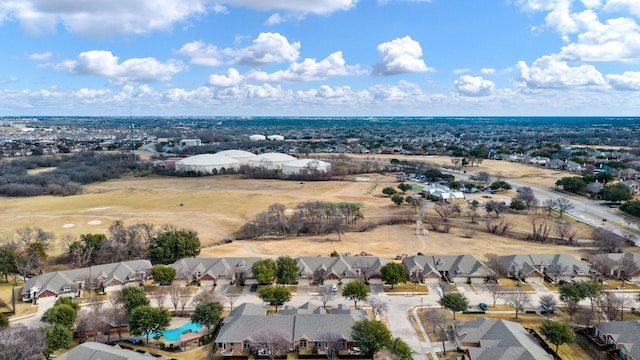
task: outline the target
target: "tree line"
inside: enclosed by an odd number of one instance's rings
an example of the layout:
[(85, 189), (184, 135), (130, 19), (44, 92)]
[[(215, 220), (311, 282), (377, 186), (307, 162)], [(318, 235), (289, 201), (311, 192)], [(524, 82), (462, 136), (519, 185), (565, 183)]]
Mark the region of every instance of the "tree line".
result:
[(360, 211), (361, 204), (351, 203), (333, 203), (317, 201), (299, 203), (294, 209), (288, 212), (284, 204), (276, 203), (270, 205), (267, 211), (258, 213), (253, 220), (245, 223), (237, 233), (236, 237), (242, 239), (252, 239), (264, 237), (280, 237), (306, 235), (319, 235), (335, 232), (339, 235), (347, 231), (352, 231), (357, 228), (358, 222), (363, 216)]
[[(8, 161), (0, 162), (0, 196), (23, 197), (46, 195), (67, 196), (82, 193), (82, 185), (116, 178), (141, 166), (133, 161), (128, 154), (101, 154), (89, 151), (70, 155), (36, 156)], [(27, 170), (49, 168), (53, 170), (30, 175)]]

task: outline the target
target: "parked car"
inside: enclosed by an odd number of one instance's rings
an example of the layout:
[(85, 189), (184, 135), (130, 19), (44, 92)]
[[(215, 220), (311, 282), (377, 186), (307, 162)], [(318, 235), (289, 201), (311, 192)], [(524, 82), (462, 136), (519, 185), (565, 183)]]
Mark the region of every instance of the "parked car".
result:
[(332, 284), (331, 287), (331, 291), (333, 292), (337, 292), (338, 288), (337, 289), (337, 284)]
[(256, 284), (252, 284), (250, 287), (250, 292), (256, 292), (258, 288), (258, 285)]
[(481, 310), (486, 311), (489, 309), (488, 305), (485, 303), (479, 303), (479, 305), (478, 305)]
[(542, 307), (544, 311), (552, 313), (555, 311), (555, 308), (552, 306), (548, 304), (543, 303), (541, 306)]

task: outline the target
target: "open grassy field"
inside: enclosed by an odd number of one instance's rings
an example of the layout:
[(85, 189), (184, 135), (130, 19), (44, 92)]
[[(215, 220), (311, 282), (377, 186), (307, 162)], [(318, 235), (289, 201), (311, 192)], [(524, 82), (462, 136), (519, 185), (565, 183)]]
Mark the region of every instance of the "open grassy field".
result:
[[(127, 178), (86, 186), (83, 195), (64, 197), (43, 196), (30, 198), (3, 198), (3, 206), (0, 210), (0, 229), (7, 234), (25, 226), (37, 226), (54, 233), (59, 240), (63, 234), (107, 233), (109, 225), (119, 219), (127, 225), (146, 221), (157, 225), (169, 224), (197, 231), (203, 245), (201, 256), (275, 256), (283, 254), (294, 256), (328, 255), (333, 250), (343, 253), (359, 254), (364, 251), (378, 256), (393, 257), (400, 254), (414, 255), (418, 252), (433, 254), (465, 253), (480, 256), (489, 253), (507, 254), (522, 253), (566, 253), (579, 255), (586, 249), (519, 241), (477, 231), (469, 239), (460, 228), (454, 228), (448, 233), (429, 232), (425, 235), (415, 236), (415, 226), (410, 224), (381, 226), (369, 232), (343, 234), (339, 242), (337, 234), (318, 237), (309, 236), (278, 240), (238, 241), (218, 246), (222, 241), (233, 237), (233, 233), (259, 212), (264, 211), (272, 204), (278, 202), (290, 208), (303, 201), (351, 202), (364, 204), (362, 211), (365, 217), (380, 222), (396, 213), (410, 210), (406, 204), (400, 209), (380, 193), (384, 187), (398, 185), (394, 177), (376, 174), (369, 174), (347, 181), (309, 182), (243, 179), (237, 176), (221, 176), (194, 178), (159, 177)], [(522, 165), (496, 161), (486, 161), (473, 170), (485, 170), (494, 173), (503, 171), (511, 176), (535, 179), (558, 176), (557, 172)], [(507, 215), (514, 229), (526, 231), (531, 227), (526, 215)], [(582, 224), (575, 224), (579, 233), (577, 238), (589, 237), (591, 229)], [(421, 157), (430, 162), (451, 163), (448, 157)], [(64, 250), (59, 241), (48, 251), (52, 254), (61, 254)], [(510, 192), (493, 195), (494, 200), (509, 200)], [(475, 194), (480, 201), (487, 201)]]

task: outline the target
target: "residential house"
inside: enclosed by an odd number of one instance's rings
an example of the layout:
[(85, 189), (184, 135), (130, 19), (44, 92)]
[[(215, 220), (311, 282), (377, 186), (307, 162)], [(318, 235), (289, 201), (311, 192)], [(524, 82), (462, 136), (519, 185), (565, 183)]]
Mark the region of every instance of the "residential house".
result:
[(551, 159), (547, 165), (547, 167), (551, 168), (552, 169), (564, 169), (565, 163), (563, 160), (555, 158), (556, 159)]
[(640, 182), (636, 180), (632, 179), (627, 179), (621, 182), (629, 189), (630, 193), (634, 196), (640, 194)]
[(181, 147), (190, 147), (201, 146), (201, 144), (202, 146), (201, 139), (181, 139), (179, 143)]
[(553, 356), (546, 352), (539, 342), (519, 324), (514, 322), (503, 320), (482, 318), (478, 318), (472, 321), (465, 322), (457, 326), (457, 340), (460, 347), (464, 348), (466, 357), (470, 360), (538, 360), (553, 359)]
[(580, 173), (584, 171), (585, 170), (585, 166), (574, 161), (570, 160), (566, 160), (564, 165), (564, 169), (571, 172)]
[(350, 309), (340, 305), (329, 314), (325, 312), (324, 308), (308, 303), (298, 308), (286, 307), (275, 315), (266, 315), (266, 311), (263, 307), (253, 304), (246, 303), (233, 309), (225, 320), (215, 340), (217, 347), (222, 355), (231, 355), (239, 353), (261, 353), (262, 334), (277, 331), (287, 337), (292, 349), (296, 351), (313, 351), (314, 347), (321, 355), (330, 346), (335, 346), (341, 350), (348, 350), (355, 346), (351, 335), (351, 328), (356, 321), (370, 318), (365, 310), (357, 309)]
[(596, 181), (597, 182), (592, 182), (586, 185), (586, 191), (591, 194), (596, 194), (600, 192), (604, 187), (605, 186), (601, 183)]
[(98, 265), (88, 267), (42, 274), (28, 279), (22, 291), (23, 301), (36, 301), (41, 298), (55, 296), (65, 296), (73, 298), (82, 296), (82, 290), (91, 289), (98, 289), (104, 291), (120, 290), (126, 284), (140, 284), (149, 276), (152, 266), (149, 260), (133, 260), (122, 262)]
[(605, 276), (613, 278), (620, 278), (620, 275), (627, 280), (634, 281), (640, 281), (640, 253), (608, 253), (604, 254), (594, 255), (592, 263), (593, 268)]
[(446, 255), (428, 256), (420, 255), (404, 258), (403, 263), (409, 276), (413, 281), (426, 282), (436, 282), (442, 279), (449, 282), (458, 283), (472, 282), (475, 283), (483, 283), (496, 278), (495, 273), (479, 259), (471, 255)]
[(461, 191), (454, 191), (447, 187), (442, 185), (436, 184), (430, 184), (421, 190), (427, 196), (432, 196), (438, 198), (440, 201), (445, 202), (454, 203), (464, 201), (465, 197), (464, 193)]
[(627, 169), (623, 169), (619, 172), (619, 176), (623, 179), (637, 179), (639, 174), (640, 173), (636, 170), (632, 168), (625, 168)]
[(75, 347), (69, 351), (57, 357), (58, 360), (78, 360), (76, 359), (88, 360), (151, 360), (149, 359), (162, 360), (166, 359), (164, 356), (152, 355), (146, 352), (144, 353), (140, 353), (130, 350), (124, 349), (117, 345), (113, 346), (96, 342), (85, 342)]
[(254, 257), (228, 257), (224, 258), (189, 258), (181, 259), (170, 265), (176, 270), (177, 278), (188, 279), (201, 285), (206, 286), (213, 286), (222, 283), (228, 284), (233, 283), (256, 283), (252, 273), (253, 264), (262, 258)]
[(320, 256), (316, 257), (299, 257), (295, 259), (299, 269), (298, 278), (298, 283), (303, 285), (310, 284), (320, 285), (325, 284), (347, 283), (354, 280), (360, 280), (372, 283), (381, 283), (380, 268), (390, 261), (384, 258), (369, 256), (342, 256), (338, 257)]
[(525, 254), (521, 255), (514, 255), (502, 256), (501, 260), (508, 270), (511, 276), (526, 282), (543, 282), (546, 276), (551, 281), (555, 281), (562, 280), (566, 281), (577, 280), (588, 280), (591, 276), (591, 267), (589, 263), (583, 260), (579, 260), (570, 255), (564, 254)]
[(635, 320), (629, 321), (618, 321), (595, 324), (593, 328), (593, 336), (601, 342), (610, 345), (608, 352), (608, 359), (632, 360), (636, 360), (640, 359), (640, 321)]

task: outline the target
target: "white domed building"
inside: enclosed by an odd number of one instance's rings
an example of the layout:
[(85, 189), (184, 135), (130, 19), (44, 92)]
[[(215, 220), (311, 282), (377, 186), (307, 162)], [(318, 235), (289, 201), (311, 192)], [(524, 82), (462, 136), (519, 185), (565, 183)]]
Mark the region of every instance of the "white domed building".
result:
[(235, 170), (239, 167), (240, 161), (231, 157), (215, 154), (201, 154), (189, 157), (176, 162), (175, 167), (177, 172), (185, 172), (194, 171), (192, 172), (207, 174), (224, 172), (231, 169)]
[(292, 156), (280, 153), (264, 153), (253, 157), (248, 159), (248, 164), (252, 167), (261, 167), (270, 170), (277, 170), (282, 169), (283, 164), (296, 160), (296, 158)]
[(251, 158), (256, 156), (256, 154), (247, 151), (241, 150), (231, 149), (233, 150), (227, 150), (221, 151), (215, 154), (218, 155), (225, 156), (238, 160), (241, 165), (243, 165), (248, 164), (248, 160)]
[(283, 141), (285, 139), (284, 136), (280, 135), (271, 135), (267, 136), (267, 139), (271, 141)]
[(298, 159), (286, 163), (282, 165), (282, 175), (298, 175), (308, 173), (324, 172), (325, 173), (331, 170), (331, 164), (320, 160), (314, 159)]
[(253, 135), (249, 136), (250, 141), (262, 141), (266, 140), (266, 136), (257, 134), (255, 135)]

